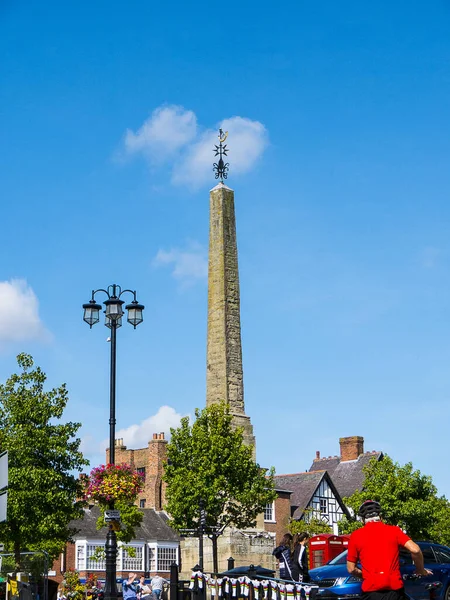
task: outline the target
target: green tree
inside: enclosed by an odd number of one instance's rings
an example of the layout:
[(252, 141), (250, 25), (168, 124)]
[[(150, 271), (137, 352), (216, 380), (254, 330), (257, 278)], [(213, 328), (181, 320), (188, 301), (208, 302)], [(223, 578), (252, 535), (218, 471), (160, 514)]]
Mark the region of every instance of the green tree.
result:
[(266, 505), (275, 499), (273, 469), (268, 474), (255, 462), (252, 455), (254, 449), (244, 444), (242, 429), (233, 427), (231, 414), (228, 405), (222, 403), (207, 407), (201, 411), (196, 409), (196, 419), (191, 427), (188, 417), (183, 418), (179, 428), (171, 430), (171, 440), (168, 445), (164, 479), (167, 485), (167, 510), (171, 517), (171, 524), (175, 529), (199, 527), (199, 504), (202, 499), (206, 513), (206, 526), (217, 528), (216, 535), (211, 536), (213, 544), (214, 571), (217, 571), (217, 535), (221, 534), (227, 526), (233, 525), (239, 528), (255, 526), (257, 515), (262, 513)]
[(414, 540), (427, 539), (446, 544), (450, 543), (450, 520), (449, 503), (445, 497), (438, 497), (436, 488), (430, 476), (421, 474), (420, 470), (415, 470), (410, 462), (402, 466), (395, 462), (387, 455), (381, 460), (372, 459), (363, 469), (365, 477), (362, 491), (356, 491), (351, 497), (344, 499), (345, 503), (352, 508), (355, 514), (362, 502), (370, 498), (381, 503), (384, 521), (390, 524), (400, 525)]
[(307, 519), (303, 518), (298, 520), (291, 519), (289, 523), (288, 528), (289, 532), (293, 535), (297, 533), (301, 533), (306, 532), (310, 537), (321, 534), (328, 533), (332, 533), (332, 527), (325, 521), (316, 517), (311, 516), (307, 516)]
[[(135, 529), (141, 525), (143, 518), (143, 512), (136, 505), (123, 501), (116, 501), (114, 504), (114, 508), (120, 511), (120, 529), (116, 532), (117, 539), (125, 543), (129, 543), (135, 536)], [(97, 520), (96, 526), (97, 530), (101, 529), (108, 526), (104, 518), (104, 514), (103, 509), (108, 507), (103, 507), (101, 514)], [(131, 547), (127, 549), (130, 556), (133, 552), (133, 548)]]
[(58, 423), (68, 402), (68, 394), (65, 384), (45, 392), (46, 375), (39, 367), (33, 368), (33, 358), (26, 354), (19, 354), (17, 360), (21, 373), (11, 375), (5, 384), (0, 385), (0, 450), (8, 450), (9, 476), (7, 522), (0, 524), (0, 539), (9, 545), (15, 556), (16, 569), (20, 568), (20, 551), (46, 550), (52, 559), (57, 556), (74, 532), (69, 526), (70, 521), (82, 515), (81, 502), (76, 501), (81, 491), (80, 482), (73, 473), (88, 464), (79, 450), (80, 439), (74, 438), (81, 424), (72, 422)]

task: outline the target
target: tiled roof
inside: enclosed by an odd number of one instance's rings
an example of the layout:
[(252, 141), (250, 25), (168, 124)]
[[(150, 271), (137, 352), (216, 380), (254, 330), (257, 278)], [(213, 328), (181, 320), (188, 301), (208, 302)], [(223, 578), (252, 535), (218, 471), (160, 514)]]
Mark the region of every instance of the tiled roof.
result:
[(309, 470), (310, 471), (321, 471), (326, 470), (331, 477), (333, 473), (340, 462), (340, 458), (337, 456), (333, 456), (329, 457), (325, 457), (320, 459), (316, 459), (313, 463)]
[(311, 499), (314, 493), (325, 475), (325, 471), (315, 471), (286, 475), (276, 475), (274, 479), (277, 488), (282, 488), (292, 490), (291, 499), (292, 518), (300, 518)]
[(348, 461), (341, 461), (339, 457), (329, 457), (315, 460), (310, 468), (310, 472), (321, 472), (325, 470), (329, 473), (330, 477), (341, 497), (343, 498), (351, 496), (357, 490), (361, 490), (363, 485), (364, 478), (363, 467), (368, 464), (373, 457), (379, 460), (383, 456), (382, 452), (374, 452), (363, 453), (357, 459)]
[[(152, 509), (140, 509), (144, 516), (141, 525), (135, 529), (135, 540), (146, 541), (158, 541), (175, 542), (179, 541), (179, 537), (177, 533), (167, 525), (168, 517), (165, 512)], [(72, 521), (69, 526), (77, 530), (73, 537), (74, 539), (99, 538), (106, 537), (107, 531), (107, 527), (97, 530), (96, 523), (100, 513), (98, 506), (94, 506), (89, 509), (85, 509), (84, 514), (84, 518)]]

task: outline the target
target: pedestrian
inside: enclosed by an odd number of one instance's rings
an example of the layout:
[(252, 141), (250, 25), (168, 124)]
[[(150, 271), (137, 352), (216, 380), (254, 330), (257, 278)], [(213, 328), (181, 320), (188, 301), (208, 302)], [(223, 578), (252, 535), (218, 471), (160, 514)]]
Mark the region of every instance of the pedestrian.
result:
[(136, 573), (129, 572), (128, 579), (124, 579), (122, 583), (123, 600), (137, 600), (138, 583), (136, 580), (137, 576)]
[[(399, 565), (399, 548), (404, 546), (411, 554), (417, 576), (425, 576), (432, 575), (432, 571), (424, 568), (424, 561), (420, 547), (405, 534), (399, 527), (385, 524), (381, 517), (381, 506), (377, 501), (367, 500), (360, 507), (358, 513), (365, 525), (351, 534), (348, 547), (347, 564), (347, 569), (350, 574), (357, 577), (362, 577), (362, 600), (406, 600), (404, 587)], [(361, 569), (356, 565), (361, 562)]]
[(143, 574), (140, 578), (138, 586), (138, 596), (140, 600), (142, 600), (150, 598), (152, 591), (150, 587), (145, 583), (145, 578)]
[(280, 545), (273, 550), (273, 555), (279, 560), (279, 564), (280, 578), (287, 580), (293, 580), (292, 569), (291, 554), (292, 536), (290, 533), (286, 533), (283, 537)]
[(294, 581), (303, 582), (309, 582), (308, 556), (306, 546), (309, 539), (309, 534), (305, 532), (294, 534), (293, 543), (292, 566), (292, 572)]
[(151, 582), (151, 586), (153, 594), (155, 598), (155, 600), (160, 600), (161, 595), (163, 590), (164, 583), (169, 583), (167, 580), (161, 577), (157, 574), (154, 574), (156, 575), (152, 577)]

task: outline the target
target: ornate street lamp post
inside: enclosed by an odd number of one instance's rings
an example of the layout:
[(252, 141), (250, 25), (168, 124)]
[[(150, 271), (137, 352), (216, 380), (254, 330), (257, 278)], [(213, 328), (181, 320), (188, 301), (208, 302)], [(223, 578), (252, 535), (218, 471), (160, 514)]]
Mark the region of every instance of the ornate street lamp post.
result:
[[(131, 290), (121, 290), (120, 286), (113, 284), (106, 289), (93, 290), (91, 300), (83, 305), (84, 313), (83, 319), (90, 327), (99, 322), (99, 314), (102, 306), (96, 302), (95, 297), (97, 293), (106, 294), (107, 298), (103, 303), (105, 307), (105, 324), (111, 331), (110, 392), (110, 413), (109, 424), (110, 428), (109, 443), (109, 462), (115, 465), (115, 430), (116, 420), (115, 415), (116, 393), (116, 331), (122, 325), (123, 307), (124, 301), (120, 299), (123, 294), (128, 293), (133, 295), (133, 301), (124, 307), (128, 311), (127, 320), (135, 329), (143, 320), (143, 314), (144, 306), (138, 303), (136, 299), (136, 292)], [(106, 565), (105, 600), (115, 600), (117, 596), (116, 573), (117, 547), (117, 538), (113, 522), (110, 521), (105, 545)], [(109, 510), (114, 510), (114, 500), (109, 505)]]

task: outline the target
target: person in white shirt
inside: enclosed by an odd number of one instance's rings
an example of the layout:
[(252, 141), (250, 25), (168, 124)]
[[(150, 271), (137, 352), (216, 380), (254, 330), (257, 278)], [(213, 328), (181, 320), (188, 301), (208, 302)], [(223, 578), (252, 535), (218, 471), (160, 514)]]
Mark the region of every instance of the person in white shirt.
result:
[(145, 583), (145, 578), (143, 575), (140, 577), (140, 581), (138, 587), (138, 597), (142, 600), (150, 598), (152, 591), (150, 587)]
[(153, 594), (156, 600), (160, 600), (161, 595), (163, 590), (164, 583), (169, 583), (167, 580), (161, 577), (157, 574), (154, 574), (156, 575), (152, 577), (151, 582), (151, 586)]

